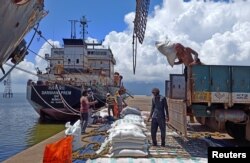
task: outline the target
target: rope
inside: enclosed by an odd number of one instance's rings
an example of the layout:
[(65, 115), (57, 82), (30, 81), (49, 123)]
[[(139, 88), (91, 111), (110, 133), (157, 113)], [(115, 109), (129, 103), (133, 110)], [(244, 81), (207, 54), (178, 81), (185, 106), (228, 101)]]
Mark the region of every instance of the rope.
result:
[(56, 83), (56, 86), (54, 87), (56, 87), (60, 97), (64, 105), (67, 109), (73, 113), (79, 113), (81, 112), (71, 107), (64, 98), (61, 93)]
[(45, 40), (49, 45), (51, 45), (51, 47), (55, 48), (55, 46), (50, 43), (48, 40), (49, 39), (47, 39), (43, 36), (41, 31), (37, 31), (39, 30), (36, 28), (34, 28), (35, 32), (37, 32), (39, 36)]
[[(96, 129), (95, 129), (91, 131), (82, 136), (82, 141), (86, 143), (82, 148), (75, 152), (73, 152), (72, 157), (74, 160), (77, 159), (82, 159), (80, 160), (87, 159), (95, 159), (99, 157), (103, 157), (104, 155), (108, 154), (110, 147), (110, 146), (109, 142), (99, 154), (96, 153), (97, 150), (101, 147), (101, 144), (98, 142), (91, 142), (87, 140), (84, 139), (94, 136), (102, 135), (106, 137), (108, 136), (108, 133), (105, 131), (99, 131)], [(86, 148), (91, 145), (93, 145), (91, 149), (96, 152), (92, 154), (86, 153), (88, 154), (81, 154), (80, 151), (82, 149), (86, 149)]]
[(0, 78), (0, 82), (2, 82), (13, 69), (15, 68), (16, 64), (14, 64), (12, 68), (11, 66), (11, 68), (7, 73), (6, 72), (2, 78)]
[(41, 100), (52, 109), (58, 112), (69, 115), (76, 115), (80, 116), (80, 114), (78, 114), (74, 113), (74, 114), (61, 111), (61, 110), (55, 108), (49, 104), (42, 98), (33, 85), (32, 86), (32, 87)]
[(34, 50), (28, 49), (29, 51), (42, 59), (46, 61), (48, 61), (46, 59), (35, 52), (33, 51)]
[[(16, 66), (16, 65), (20, 63), (21, 59), (22, 58), (23, 58), (30, 46), (33, 41), (34, 38), (36, 34), (36, 31), (35, 31), (28, 45), (25, 49), (22, 55), (11, 68), (1, 79), (0, 77), (0, 81), (1, 83), (3, 79), (11, 72), (12, 72), (12, 71)], [(37, 29), (39, 26), (39, 22), (37, 25)]]
[(107, 102), (105, 101), (104, 101), (99, 98), (94, 94), (93, 93), (94, 98), (95, 98), (99, 101), (105, 104)]

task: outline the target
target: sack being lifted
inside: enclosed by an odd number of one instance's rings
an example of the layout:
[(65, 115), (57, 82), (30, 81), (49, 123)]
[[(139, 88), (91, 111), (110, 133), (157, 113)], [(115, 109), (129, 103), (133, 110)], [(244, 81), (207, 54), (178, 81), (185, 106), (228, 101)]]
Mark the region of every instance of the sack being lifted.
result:
[(165, 56), (166, 56), (169, 64), (173, 67), (176, 57), (177, 59), (176, 52), (176, 51), (174, 47), (174, 43), (170, 42), (172, 41), (167, 40), (165, 41), (156, 41), (155, 45), (156, 45), (157, 48), (160, 52), (161, 53)]

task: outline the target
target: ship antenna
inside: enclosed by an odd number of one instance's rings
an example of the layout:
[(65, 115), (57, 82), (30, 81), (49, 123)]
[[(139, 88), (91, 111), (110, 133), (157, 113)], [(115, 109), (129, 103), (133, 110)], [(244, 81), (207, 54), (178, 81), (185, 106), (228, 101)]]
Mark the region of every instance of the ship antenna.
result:
[(80, 22), (77, 20), (69, 20), (71, 23), (71, 39), (76, 39), (76, 24), (75, 26), (76, 22)]
[(89, 33), (86, 31), (87, 26), (88, 27), (87, 23), (91, 21), (88, 21), (85, 16), (82, 16), (81, 20), (80, 18), (80, 22), (82, 29), (82, 39), (85, 40), (85, 34)]

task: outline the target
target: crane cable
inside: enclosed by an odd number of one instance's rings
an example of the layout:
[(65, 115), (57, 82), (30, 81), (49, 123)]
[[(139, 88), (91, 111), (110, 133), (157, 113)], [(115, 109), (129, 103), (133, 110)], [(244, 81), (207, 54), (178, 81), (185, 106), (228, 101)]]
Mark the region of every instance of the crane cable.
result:
[(136, 11), (134, 21), (133, 38), (132, 44), (133, 48), (133, 73), (135, 74), (136, 65), (137, 51), (137, 39), (141, 45), (143, 42), (146, 29), (147, 19), (150, 2), (150, 0), (136, 0)]
[(132, 41), (133, 49), (133, 72), (135, 75), (136, 66), (136, 64), (137, 60), (136, 62), (137, 54), (137, 44), (138, 40), (136, 35), (137, 34), (133, 33), (133, 43)]
[[(37, 32), (36, 29), (28, 45), (25, 49), (22, 55), (18, 60), (17, 62), (16, 60), (16, 62), (6, 74), (3, 74), (5, 75), (1, 78), (0, 79), (0, 83), (11, 71), (12, 73), (12, 71), (16, 66), (19, 62), (20, 64), (21, 58), (23, 58), (30, 46), (33, 41), (34, 38)], [(38, 23), (36, 28), (40, 27), (39, 26), (39, 23)]]
[(46, 61), (48, 61), (46, 59), (32, 50), (30, 49), (27, 50), (29, 51), (42, 59)]

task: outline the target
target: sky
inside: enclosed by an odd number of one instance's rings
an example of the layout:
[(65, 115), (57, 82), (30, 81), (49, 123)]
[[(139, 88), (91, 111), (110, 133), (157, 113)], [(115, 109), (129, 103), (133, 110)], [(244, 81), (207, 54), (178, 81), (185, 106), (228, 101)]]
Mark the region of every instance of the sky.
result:
[[(206, 64), (225, 65), (249, 65), (250, 57), (250, 1), (236, 0), (232, 3), (225, 2), (201, 1), (192, 1), (184, 2), (181, 0), (151, 0), (146, 32), (143, 44), (138, 46), (138, 50), (136, 74), (133, 74), (132, 65), (132, 41), (133, 25), (135, 6), (135, 0), (128, 0), (124, 1), (116, 0), (76, 0), (72, 1), (66, 0), (57, 1), (45, 0), (45, 9), (49, 11), (48, 15), (40, 22), (39, 28), (42, 32), (43, 36), (55, 45), (62, 46), (62, 38), (69, 38), (71, 33), (70, 20), (74, 19), (79, 20), (82, 15), (86, 16), (89, 21), (87, 38), (91, 39), (103, 40), (103, 44), (111, 48), (117, 61), (115, 69), (123, 75), (124, 84), (128, 86), (131, 92), (135, 94), (146, 94), (150, 93), (152, 87), (160, 87), (162, 92), (164, 85), (164, 81), (169, 79), (169, 74), (174, 73), (182, 73), (182, 65), (171, 67), (168, 63), (165, 57), (159, 53), (155, 46), (155, 41), (163, 41), (167, 38), (174, 42), (179, 42), (197, 51), (202, 62)], [(12, 86), (14, 92), (26, 92), (26, 83), (28, 79), (37, 79), (33, 76), (15, 69), (12, 74)], [(19, 67), (35, 72), (35, 67), (39, 67), (43, 72), (47, 62), (31, 53), (19, 65)], [(50, 53), (51, 46), (42, 39), (37, 37), (29, 48), (42, 56), (46, 53)], [(32, 30), (26, 37), (27, 43), (34, 32)], [(3, 83), (0, 83), (0, 93), (4, 90)], [(78, 28), (77, 36), (81, 37)], [(5, 70), (9, 69), (6, 65)]]

